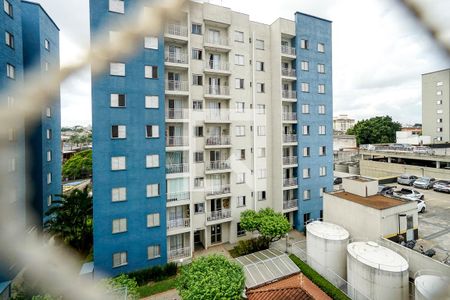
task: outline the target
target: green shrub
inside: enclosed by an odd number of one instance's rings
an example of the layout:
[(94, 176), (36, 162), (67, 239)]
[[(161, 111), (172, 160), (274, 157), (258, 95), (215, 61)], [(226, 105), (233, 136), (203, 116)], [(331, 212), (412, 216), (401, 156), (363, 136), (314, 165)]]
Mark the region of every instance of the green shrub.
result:
[(141, 298), (147, 297), (156, 294), (161, 293), (167, 291), (176, 287), (175, 283), (176, 281), (176, 277), (172, 277), (158, 282), (154, 282), (147, 285), (140, 286), (138, 289), (139, 294)]
[(237, 245), (232, 249), (229, 252), (230, 254), (233, 258), (249, 254), (263, 250), (268, 249), (269, 247), (267, 240), (260, 238), (254, 238), (252, 239), (239, 241)]
[(137, 283), (140, 286), (144, 285), (151, 281), (160, 281), (172, 276), (176, 275), (177, 271), (177, 267), (176, 263), (169, 263), (163, 266), (155, 266), (150, 268), (144, 269), (129, 273), (128, 274), (129, 277), (134, 279)]
[(136, 282), (133, 278), (131, 278), (125, 274), (123, 274), (119, 275), (119, 276), (102, 280), (102, 282), (106, 287), (107, 290), (113, 295), (117, 293), (121, 289), (126, 287), (127, 289), (127, 295), (129, 296), (126, 298), (132, 300), (139, 299), (138, 286)]

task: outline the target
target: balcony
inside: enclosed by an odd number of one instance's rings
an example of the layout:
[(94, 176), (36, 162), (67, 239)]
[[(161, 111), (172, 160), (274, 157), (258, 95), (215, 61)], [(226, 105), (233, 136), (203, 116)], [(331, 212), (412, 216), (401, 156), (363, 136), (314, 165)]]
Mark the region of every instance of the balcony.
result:
[(297, 95), (296, 91), (287, 90), (283, 90), (282, 93), (282, 98), (286, 99), (290, 99), (295, 100), (297, 99)]
[(230, 122), (230, 112), (227, 108), (227, 110), (223, 109), (212, 109), (205, 112), (205, 123), (225, 123)]
[(296, 186), (298, 185), (297, 180), (297, 178), (295, 177), (293, 178), (284, 178), (283, 181), (283, 187), (287, 187)]
[(221, 220), (231, 218), (231, 210), (227, 209), (223, 209), (225, 210), (216, 211), (212, 211), (207, 213), (207, 222), (209, 222)]
[(205, 63), (205, 68), (204, 72), (206, 73), (221, 74), (231, 74), (230, 69), (229, 63), (227, 62), (222, 62), (212, 61), (212, 60)]
[(228, 160), (222, 160), (218, 161), (213, 161), (207, 162), (205, 167), (206, 171), (218, 171), (229, 170), (231, 167), (230, 161)]
[(188, 146), (188, 137), (184, 136), (167, 136), (166, 139), (166, 147), (179, 147)]
[(204, 40), (204, 48), (207, 50), (219, 52), (228, 52), (232, 49), (230, 48), (228, 38), (211, 36), (209, 35), (205, 35)]
[(190, 194), (187, 190), (186, 192), (179, 192), (171, 193), (167, 193), (167, 206), (170, 206), (185, 205), (187, 201), (188, 203), (190, 200)]
[(215, 186), (211, 187), (206, 190), (206, 195), (209, 196), (215, 196), (219, 195), (228, 194), (231, 192), (230, 189), (230, 185), (223, 185), (219, 186)]
[(231, 141), (230, 136), (208, 136), (210, 137), (206, 137), (205, 145), (208, 147), (212, 147), (212, 148), (216, 147), (220, 147), (222, 146), (227, 147), (231, 146)]
[(283, 165), (293, 165), (298, 164), (297, 157), (298, 156), (286, 156), (288, 157), (283, 157)]
[(165, 30), (165, 36), (171, 39), (187, 41), (188, 37), (188, 28), (185, 26), (177, 24), (167, 24)]
[(297, 113), (295, 112), (283, 112), (283, 117), (282, 115), (283, 121), (297, 121)]
[(165, 53), (165, 61), (167, 66), (172, 66), (176, 67), (187, 68), (188, 66), (188, 57), (186, 53), (175, 53), (167, 51)]
[(188, 81), (174, 80), (166, 80), (165, 82), (165, 86), (166, 94), (183, 95), (189, 95), (189, 85)]
[(181, 163), (183, 164), (174, 164), (166, 165), (166, 173), (169, 174), (185, 173), (189, 172), (189, 164), (185, 163)]
[(171, 250), (168, 251), (168, 260), (170, 261), (179, 260), (185, 258), (187, 258), (191, 256), (191, 248), (189, 247), (184, 247), (186, 248), (182, 248)]
[(179, 218), (181, 219), (176, 219), (167, 221), (167, 230), (171, 230), (183, 228), (189, 228), (190, 226), (190, 219), (188, 218)]
[(188, 115), (188, 110), (186, 109), (166, 109), (165, 114), (165, 115), (166, 120), (186, 120), (189, 118)]
[(282, 76), (289, 77), (297, 78), (296, 77), (296, 71), (297, 70), (293, 69), (282, 68)]
[(281, 48), (281, 52), (283, 56), (287, 56), (290, 57), (295, 58), (296, 54), (296, 49), (293, 47), (282, 45)]
[(297, 135), (295, 134), (283, 134), (283, 143), (296, 143), (297, 141)]
[(204, 93), (205, 93), (205, 98), (225, 99), (230, 99), (230, 90), (228, 86), (206, 86)]
[(284, 200), (283, 203), (283, 209), (286, 210), (296, 208), (298, 208), (297, 199), (293, 199), (289, 200)]

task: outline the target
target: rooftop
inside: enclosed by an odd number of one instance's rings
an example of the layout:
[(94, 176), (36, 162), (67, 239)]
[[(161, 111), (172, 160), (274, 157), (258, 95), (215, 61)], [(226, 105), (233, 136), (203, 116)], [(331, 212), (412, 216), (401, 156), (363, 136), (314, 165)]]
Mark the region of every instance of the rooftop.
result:
[(336, 192), (331, 194), (342, 199), (357, 203), (365, 206), (380, 210), (386, 209), (405, 204), (408, 202), (402, 200), (391, 198), (380, 195), (375, 195), (364, 197), (343, 191), (339, 191), (341, 192)]

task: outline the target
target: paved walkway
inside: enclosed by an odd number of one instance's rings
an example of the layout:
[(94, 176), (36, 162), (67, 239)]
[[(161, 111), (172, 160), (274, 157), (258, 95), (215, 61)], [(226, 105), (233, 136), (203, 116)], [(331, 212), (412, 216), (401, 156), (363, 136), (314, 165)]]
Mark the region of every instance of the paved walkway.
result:
[(181, 298), (178, 294), (176, 290), (177, 289), (172, 289), (165, 292), (150, 296), (151, 297), (141, 298), (141, 300), (181, 300)]

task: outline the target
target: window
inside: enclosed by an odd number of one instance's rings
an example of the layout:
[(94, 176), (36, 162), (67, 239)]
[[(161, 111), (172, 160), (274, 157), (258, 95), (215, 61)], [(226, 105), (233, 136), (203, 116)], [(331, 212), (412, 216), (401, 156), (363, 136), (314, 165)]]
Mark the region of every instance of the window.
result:
[(148, 259), (152, 259), (157, 258), (161, 256), (160, 253), (160, 245), (152, 245), (147, 248), (148, 258)]
[(15, 67), (12, 65), (8, 63), (6, 65), (7, 77), (11, 79), (15, 79)]
[(126, 107), (126, 98), (124, 94), (111, 94), (110, 97), (110, 107), (118, 108), (121, 107)]
[(159, 167), (159, 155), (157, 154), (153, 154), (151, 155), (146, 155), (146, 168), (154, 168)]
[(246, 196), (237, 196), (237, 207), (241, 207), (246, 206)]
[(440, 81), (436, 83), (436, 86), (443, 86), (443, 82), (441, 81)]
[(236, 184), (241, 184), (245, 183), (245, 173), (243, 172), (241, 173), (237, 173)]
[(241, 222), (237, 223), (237, 235), (238, 237), (243, 236), (246, 234), (245, 230), (241, 227), (240, 223)]
[(242, 42), (243, 44), (244, 40), (244, 33), (240, 31), (235, 31), (234, 34), (234, 40), (237, 42)]
[(302, 81), (301, 86), (301, 91), (303, 92), (307, 92), (305, 93), (309, 92), (309, 83), (303, 83)]
[(44, 71), (48, 72), (50, 67), (49, 64), (49, 62), (45, 61), (44, 64)]
[(47, 173), (47, 184), (51, 184), (52, 182), (52, 173), (48, 172), (50, 173)]
[(13, 7), (9, 1), (5, 0), (4, 1), (4, 9), (5, 13), (11, 17), (13, 17)]
[(264, 71), (264, 62), (258, 61), (256, 63), (256, 71)]
[(8, 131), (8, 139), (11, 143), (12, 142), (16, 141), (16, 130), (13, 128), (9, 128)]
[(443, 137), (437, 137), (436, 140), (439, 141), (443, 141)]
[(267, 169), (259, 169), (257, 172), (257, 178), (259, 179), (263, 179), (267, 178)]
[(194, 162), (196, 163), (200, 163), (204, 161), (204, 152), (194, 152)]
[(437, 132), (443, 132), (443, 128), (441, 127), (437, 127)]
[(111, 157), (111, 170), (125, 170), (126, 168), (126, 158), (125, 156), (121, 156), (119, 157)]
[(124, 0), (109, 0), (109, 11), (111, 12), (122, 13), (122, 15), (125, 11), (124, 10)]
[(235, 81), (235, 88), (238, 89), (243, 89), (244, 87), (244, 79), (236, 78)]
[(47, 129), (46, 132), (46, 137), (48, 140), (52, 139), (52, 129)]
[(145, 108), (155, 109), (159, 108), (159, 96), (145, 96)]
[(192, 34), (201, 35), (202, 35), (202, 24), (194, 23), (193, 22), (191, 26), (192, 32), (191, 30)]
[(160, 195), (160, 188), (159, 184), (150, 184), (146, 186), (146, 191), (147, 197), (156, 197)]
[(320, 146), (319, 149), (319, 156), (323, 156), (326, 155), (326, 146)]
[(16, 158), (11, 158), (9, 162), (9, 166), (8, 171), (11, 172), (15, 172), (16, 170)]
[(302, 39), (300, 41), (300, 48), (303, 49), (308, 49), (309, 47), (309, 45), (308, 40)]
[(437, 123), (442, 123), (443, 121), (443, 119), (442, 118), (438, 118), (437, 121)]
[(204, 203), (198, 203), (194, 204), (194, 213), (197, 214), (201, 214), (205, 212), (204, 205)]
[(257, 197), (258, 201), (261, 201), (266, 200), (266, 191), (258, 191), (257, 193)]
[(255, 48), (260, 50), (264, 50), (264, 40), (262, 40), (256, 39), (255, 42)]
[(202, 75), (194, 74), (193, 75), (193, 83), (191, 84), (199, 86), (203, 85), (203, 77)]
[(242, 65), (243, 67), (244, 63), (244, 55), (235, 54), (235, 65)]
[(323, 197), (323, 195), (326, 191), (326, 187), (323, 187), (319, 189), (320, 197)]
[(145, 66), (145, 78), (153, 79), (157, 79), (158, 77), (158, 67), (156, 66)]
[(10, 33), (7, 31), (5, 31), (5, 42), (7, 46), (13, 49), (14, 49), (14, 36)]
[(245, 103), (243, 102), (236, 102), (236, 112), (239, 113), (243, 113), (245, 108)]
[(51, 206), (52, 205), (53, 197), (52, 195), (48, 195), (47, 200), (47, 206)]
[(118, 253), (114, 253), (113, 256), (113, 268), (122, 266), (127, 265), (127, 252), (120, 252)]
[(265, 84), (263, 83), (257, 83), (256, 88), (257, 93), (265, 93)]
[(245, 136), (245, 126), (243, 125), (238, 125), (240, 126), (235, 126), (235, 135), (238, 136)]
[(127, 231), (127, 219), (125, 218), (121, 218), (119, 219), (114, 219), (112, 223), (112, 232), (113, 234), (125, 232)]
[(122, 139), (126, 138), (126, 126), (124, 125), (113, 125), (111, 129), (111, 138), (114, 139)]
[(126, 187), (120, 187), (116, 188), (112, 188), (112, 197), (111, 195), (112, 202), (117, 202), (126, 201)]
[(321, 168), (320, 166), (319, 172), (319, 176), (326, 176), (326, 168), (327, 167), (323, 166)]
[(310, 133), (310, 129), (309, 125), (303, 125), (302, 128), (302, 134), (305, 135), (309, 135)]
[(310, 213), (306, 213), (303, 215), (304, 219), (304, 223), (305, 225), (311, 220)]
[(443, 110), (442, 109), (438, 109), (437, 112), (437, 114), (442, 114), (443, 112)]
[(148, 214), (147, 217), (147, 227), (155, 227), (160, 226), (160, 214), (158, 213), (154, 213), (152, 214)]
[(309, 62), (307, 61), (301, 61), (301, 70), (305, 71), (309, 71)]
[(125, 64), (123, 63), (110, 63), (110, 75), (113, 76), (125, 76), (126, 72)]
[(194, 130), (195, 132), (195, 137), (203, 137), (203, 126), (195, 126)]
[(442, 96), (442, 90), (438, 90), (436, 93), (436, 95), (440, 96), (441, 94)]
[(196, 177), (198, 178), (194, 178), (194, 187), (197, 188), (203, 188), (204, 186), (204, 178), (202, 177)]
[(325, 85), (323, 84), (319, 84), (318, 87), (318, 93), (320, 94), (324, 94), (325, 92)]
[(305, 114), (309, 114), (310, 110), (309, 112), (309, 104), (302, 104), (302, 113)]
[(264, 147), (260, 147), (262, 148), (258, 148), (257, 153), (259, 158), (267, 157), (266, 156), (266, 148)]
[(236, 152), (236, 159), (239, 160), (245, 160), (245, 149), (237, 149)]
[(158, 38), (156, 37), (149, 36), (144, 38), (144, 48), (147, 49), (158, 49)]
[(310, 200), (311, 196), (310, 190), (304, 190), (303, 193), (303, 200)]
[(323, 73), (321, 74), (325, 73), (325, 65), (323, 64), (317, 64), (317, 72), (319, 73)]
[(325, 125), (319, 125), (319, 135), (325, 135), (326, 133), (326, 129)]
[(442, 105), (443, 101), (441, 100), (437, 100), (436, 103), (438, 105)]
[(304, 168), (303, 171), (303, 178), (309, 178), (310, 176), (310, 168)]
[(46, 107), (46, 117), (50, 118), (52, 116), (52, 112), (51, 107)]
[(159, 126), (157, 125), (146, 125), (146, 138), (159, 138)]
[(310, 147), (304, 147), (303, 150), (303, 156), (305, 157), (309, 157), (310, 155)]
[(53, 161), (52, 160), (52, 152), (53, 151), (49, 150), (47, 152), (47, 162)]
[(202, 60), (202, 49), (197, 49), (193, 48), (192, 51), (192, 59), (197, 60)]
[(319, 105), (318, 108), (318, 113), (321, 114), (325, 114), (325, 105)]
[(257, 135), (260, 136), (266, 136), (266, 127), (264, 126), (257, 126)]
[(263, 104), (257, 104), (257, 113), (260, 114), (264, 114), (266, 113), (265, 109), (265, 105)]
[(193, 103), (193, 110), (196, 111), (202, 111), (203, 109), (203, 101), (201, 100), (194, 100)]
[(318, 43), (317, 46), (317, 51), (321, 53), (324, 53), (325, 51), (325, 45), (322, 43)]
[(14, 97), (10, 96), (7, 97), (8, 108), (10, 108), (14, 107), (15, 99)]

